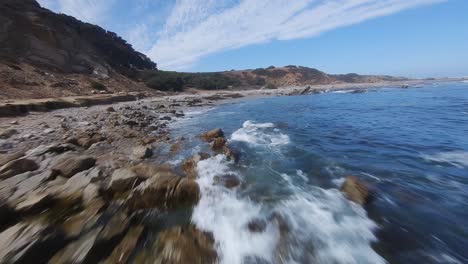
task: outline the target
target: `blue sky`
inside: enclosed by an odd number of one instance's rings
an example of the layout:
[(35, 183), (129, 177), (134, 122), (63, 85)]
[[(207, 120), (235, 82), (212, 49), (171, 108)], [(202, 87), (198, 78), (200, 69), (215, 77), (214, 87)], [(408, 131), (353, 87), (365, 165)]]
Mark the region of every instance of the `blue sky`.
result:
[(127, 40), (138, 50), (146, 54), (158, 64), (160, 69), (187, 71), (215, 71), (289, 65), (299, 65), (313, 67), (331, 73), (383, 74), (416, 77), (468, 76), (468, 0), (267, 0), (121, 0), (38, 0), (42, 5), (57, 12), (69, 14), (87, 22), (97, 24), (120, 35)]

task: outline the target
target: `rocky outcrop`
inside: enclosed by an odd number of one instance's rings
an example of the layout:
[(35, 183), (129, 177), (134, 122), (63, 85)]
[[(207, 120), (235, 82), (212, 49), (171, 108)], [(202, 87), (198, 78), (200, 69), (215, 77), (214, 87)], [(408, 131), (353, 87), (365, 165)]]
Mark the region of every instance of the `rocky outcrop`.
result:
[(26, 158), (23, 158), (19, 159), (13, 160), (0, 167), (0, 180), (3, 179), (9, 178), (16, 175), (26, 172), (31, 171), (33, 171), (39, 168), (39, 165), (34, 161)]
[(346, 197), (350, 200), (361, 205), (365, 205), (369, 200), (370, 196), (370, 191), (368, 187), (364, 182), (360, 181), (357, 177), (353, 176), (348, 176), (345, 181), (341, 187), (341, 192), (343, 192)]
[(0, 58), (11, 61), (29, 63), (39, 67), (67, 73), (75, 73), (98, 74), (104, 77), (109, 75), (112, 70), (129, 76), (137, 69), (155, 69), (157, 65), (144, 55), (136, 51), (124, 40), (112, 32), (107, 31), (97, 26), (85, 23), (67, 15), (57, 14), (43, 8), (34, 0), (2, 0), (0, 4), (0, 19), (2, 26), (0, 30)]
[(183, 178), (169, 171), (161, 171), (156, 173), (153, 177), (143, 182), (133, 190), (127, 202), (129, 207), (134, 210), (143, 209), (148, 209), (160, 207), (165, 208), (171, 208), (183, 206), (192, 206), (198, 202), (200, 191), (198, 184), (194, 181), (186, 178)]
[(208, 142), (212, 142), (214, 139), (219, 138), (224, 138), (224, 133), (220, 128), (216, 128), (216, 129), (209, 131), (200, 135), (201, 139)]
[(199, 161), (207, 159), (211, 156), (210, 155), (206, 153), (200, 153), (195, 155), (189, 159), (185, 160), (183, 164), (182, 168), (186, 176), (191, 179), (195, 179), (197, 176), (198, 175), (197, 170), (197, 165)]
[(60, 175), (68, 178), (80, 172), (88, 169), (94, 166), (96, 162), (95, 158), (88, 156), (79, 156), (71, 155), (65, 157), (52, 167), (52, 171), (57, 175)]
[(129, 230), (125, 236), (109, 257), (104, 261), (104, 264), (111, 264), (126, 263), (133, 252), (134, 251), (138, 241), (140, 238), (144, 229), (144, 226), (135, 226)]
[(201, 232), (193, 226), (188, 226), (186, 227), (175, 227), (164, 231), (159, 234), (157, 239), (153, 244), (151, 248), (146, 252), (136, 257), (136, 262), (145, 264), (156, 263), (160, 264), (167, 263), (182, 263), (205, 264), (216, 263), (217, 255), (214, 246), (214, 240), (209, 234)]

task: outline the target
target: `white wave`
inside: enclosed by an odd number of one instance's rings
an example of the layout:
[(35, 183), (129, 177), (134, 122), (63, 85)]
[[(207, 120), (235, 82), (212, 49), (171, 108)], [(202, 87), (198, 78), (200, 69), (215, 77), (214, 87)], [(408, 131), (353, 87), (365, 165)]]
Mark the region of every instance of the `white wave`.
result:
[[(311, 191), (299, 193), (295, 196), (281, 204), (277, 210), (285, 219), (291, 228), (289, 237), (290, 251), (289, 256), (283, 256), (289, 263), (297, 261), (311, 263), (384, 263), (386, 261), (372, 249), (370, 243), (377, 240), (372, 231), (377, 227), (375, 223), (366, 216), (366, 212), (362, 207), (349, 203), (337, 189), (325, 190), (316, 188)], [(312, 245), (313, 251), (303, 249), (308, 245)]]
[(329, 93), (340, 93), (338, 94), (345, 93), (352, 93), (356, 91), (354, 90), (335, 90), (337, 91), (333, 91)]
[(451, 151), (447, 152), (444, 152), (438, 153), (434, 155), (424, 155), (423, 157), (428, 160), (439, 162), (443, 162), (448, 163), (459, 168), (468, 167), (468, 152), (466, 151)]
[[(258, 258), (271, 263), (386, 263), (371, 247), (370, 243), (376, 240), (373, 231), (376, 227), (375, 223), (368, 218), (364, 209), (347, 201), (337, 189), (325, 190), (317, 187), (309, 188), (294, 185), (294, 181), (289, 175), (282, 173), (278, 174), (285, 182), (289, 189), (294, 190), (294, 195), (288, 199), (273, 205), (264, 205), (239, 196), (235, 190), (230, 190), (216, 185), (214, 181), (215, 176), (226, 174), (238, 174), (229, 169), (229, 163), (223, 155), (218, 155), (198, 163), (197, 168), (199, 176), (198, 182), (201, 189), (201, 198), (192, 215), (192, 221), (198, 228), (212, 233), (215, 240), (217, 250), (221, 263), (238, 264), (245, 263), (246, 258)], [(264, 231), (252, 233), (247, 227), (253, 219), (260, 219), (268, 221)], [(272, 221), (272, 214), (281, 218), (288, 226), (287, 230), (281, 229), (278, 219)], [(297, 175), (305, 174), (298, 170)]]
[(219, 155), (198, 163), (197, 169), (200, 176), (198, 180), (201, 190), (202, 196), (192, 215), (192, 220), (198, 228), (213, 233), (221, 263), (238, 264), (243, 263), (245, 257), (258, 257), (269, 261), (273, 255), (273, 251), (278, 239), (278, 231), (271, 225), (268, 226), (266, 231), (261, 233), (253, 233), (249, 231), (247, 227), (249, 222), (261, 216), (261, 206), (253, 203), (250, 200), (238, 198), (233, 190), (229, 190), (213, 184), (215, 176), (233, 172), (229, 170), (226, 159), (223, 155)]
[(296, 174), (302, 179), (306, 182), (310, 181), (309, 180), (306, 173), (305, 173), (301, 170), (296, 170)]
[(253, 145), (262, 145), (271, 147), (285, 145), (289, 144), (290, 140), (289, 136), (281, 133), (277, 130), (273, 129), (275, 124), (271, 123), (254, 123), (249, 120), (244, 122), (242, 127), (236, 131), (231, 135), (231, 140), (238, 141), (246, 142)]

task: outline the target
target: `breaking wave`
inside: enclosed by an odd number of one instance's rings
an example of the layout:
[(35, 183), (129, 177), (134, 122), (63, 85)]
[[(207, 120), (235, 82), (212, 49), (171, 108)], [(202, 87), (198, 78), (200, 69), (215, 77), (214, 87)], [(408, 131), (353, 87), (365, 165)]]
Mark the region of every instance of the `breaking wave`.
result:
[(254, 123), (249, 120), (244, 122), (241, 128), (234, 132), (231, 137), (231, 140), (236, 141), (240, 141), (248, 143), (256, 146), (261, 145), (272, 147), (277, 146), (286, 145), (290, 143), (290, 139), (288, 135), (282, 134), (279, 129), (275, 129), (275, 125), (272, 123)]
[(468, 152), (464, 151), (451, 151), (447, 152), (442, 152), (432, 155), (427, 155), (423, 156), (426, 160), (430, 160), (430, 161), (447, 163), (460, 168), (467, 167), (468, 167)]

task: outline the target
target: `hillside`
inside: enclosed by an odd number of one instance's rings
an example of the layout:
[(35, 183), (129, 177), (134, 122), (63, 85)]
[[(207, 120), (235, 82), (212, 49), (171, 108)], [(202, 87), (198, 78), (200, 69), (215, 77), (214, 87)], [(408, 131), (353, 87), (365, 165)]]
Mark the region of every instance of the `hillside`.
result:
[(299, 66), (271, 67), (265, 68), (260, 68), (252, 70), (247, 70), (204, 73), (186, 73), (162, 71), (140, 71), (139, 78), (145, 82), (150, 87), (160, 90), (171, 90), (180, 91), (186, 88), (193, 88), (213, 90), (220, 89), (243, 89), (265, 87), (269, 88), (289, 86), (298, 86), (349, 83), (374, 83), (386, 81), (394, 81), (405, 80), (405, 78), (379, 75), (359, 75), (355, 73), (339, 75), (328, 74), (313, 68)]
[(103, 86), (95, 83), (102, 83), (112, 92), (131, 90), (143, 91), (148, 89), (143, 85), (139, 85), (129, 80), (140, 70), (155, 70), (157, 65), (144, 55), (136, 51), (124, 40), (112, 32), (107, 31), (97, 26), (82, 22), (70, 16), (55, 13), (43, 8), (34, 0), (1, 0), (0, 5), (0, 98), (18, 97), (35, 98), (87, 94), (96, 89)]

